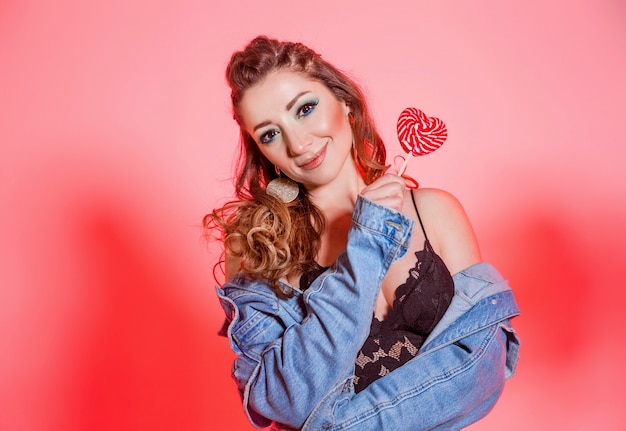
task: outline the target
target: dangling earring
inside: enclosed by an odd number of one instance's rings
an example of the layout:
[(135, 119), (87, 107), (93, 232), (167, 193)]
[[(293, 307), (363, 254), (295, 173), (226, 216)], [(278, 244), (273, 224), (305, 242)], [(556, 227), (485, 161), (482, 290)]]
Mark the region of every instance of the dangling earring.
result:
[(273, 179), (267, 184), (266, 193), (279, 199), (286, 204), (294, 201), (297, 197), (299, 193), (299, 187), (297, 183), (288, 177), (280, 177), (281, 173), (279, 168), (275, 165), (275, 170), (278, 176), (278, 178)]

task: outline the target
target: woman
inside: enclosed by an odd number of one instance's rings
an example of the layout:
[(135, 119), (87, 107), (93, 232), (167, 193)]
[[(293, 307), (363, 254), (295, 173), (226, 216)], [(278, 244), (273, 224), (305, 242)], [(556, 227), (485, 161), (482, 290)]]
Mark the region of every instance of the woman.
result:
[(237, 199), (205, 217), (205, 228), (221, 230), (225, 247), (226, 283), (217, 291), (227, 316), (229, 341), (237, 356), (232, 370), (249, 419), (258, 428), (274, 423), (305, 430), (457, 429), (478, 420), (488, 412), (500, 394), (505, 378), (513, 374), (519, 344), (508, 320), (519, 312), (507, 283), (482, 259), (470, 224), (459, 202), (445, 191), (430, 189), (407, 189), (404, 178), (386, 172), (384, 145), (374, 126), (362, 92), (353, 81), (304, 45), (258, 37), (231, 58), (226, 74), (231, 90), (234, 117), (240, 127), (242, 147), (236, 182)]

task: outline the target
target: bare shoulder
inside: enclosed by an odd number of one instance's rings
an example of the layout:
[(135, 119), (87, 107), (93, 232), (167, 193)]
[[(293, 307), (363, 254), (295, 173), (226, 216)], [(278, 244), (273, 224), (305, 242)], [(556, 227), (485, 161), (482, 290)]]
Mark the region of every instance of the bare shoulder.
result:
[(470, 221), (460, 201), (452, 194), (444, 190), (432, 188), (421, 188), (413, 191), (416, 205), (432, 246), (442, 258), (452, 274), (481, 261), (479, 246)]
[[(445, 190), (433, 188), (420, 188), (413, 190), (414, 197), (418, 206), (423, 205), (425, 211), (464, 211), (461, 204), (455, 196)], [(411, 192), (410, 190), (407, 190), (407, 194)]]
[[(449, 226), (450, 223), (470, 223), (462, 205), (456, 197), (450, 193), (444, 190), (432, 188), (420, 188), (412, 191), (416, 206), (424, 223), (437, 233)], [(405, 201), (411, 202), (410, 195)], [(411, 193), (410, 189), (407, 193)]]

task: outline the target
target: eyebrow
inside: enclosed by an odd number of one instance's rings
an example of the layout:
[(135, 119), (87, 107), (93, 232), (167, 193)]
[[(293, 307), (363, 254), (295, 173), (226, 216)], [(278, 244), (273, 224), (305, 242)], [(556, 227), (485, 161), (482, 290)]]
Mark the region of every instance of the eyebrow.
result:
[[(308, 93), (310, 93), (310, 91), (305, 91), (298, 93), (295, 97), (288, 102), (286, 106), (286, 111), (288, 111), (292, 108), (299, 98)], [(253, 131), (255, 131), (262, 127), (263, 127), (268, 125), (272, 123), (269, 121), (265, 121), (258, 124), (254, 127)]]

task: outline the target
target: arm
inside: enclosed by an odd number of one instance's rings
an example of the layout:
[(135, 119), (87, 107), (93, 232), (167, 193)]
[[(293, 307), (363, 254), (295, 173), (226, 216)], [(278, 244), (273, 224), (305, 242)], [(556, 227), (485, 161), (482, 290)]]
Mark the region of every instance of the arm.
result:
[(251, 421), (258, 426), (267, 426), (268, 422), (264, 418), (299, 427), (325, 394), (352, 374), (356, 354), (368, 333), (374, 303), (378, 293), (380, 283), (391, 263), (406, 252), (414, 222), (399, 212), (391, 210), (361, 196), (357, 199), (346, 250), (332, 267), (315, 281), (303, 298), (307, 313), (304, 319), (285, 328), (272, 312), (278, 301), (263, 294), (244, 294), (234, 285), (226, 284), (222, 290), (232, 303), (235, 313), (229, 332), (233, 349), (238, 354), (233, 372), (243, 395), (244, 407)]
[(481, 262), (454, 275), (455, 286), (460, 295), (452, 305), (452, 316), (429, 344), (424, 346), (416, 357), (399, 368), (374, 382), (357, 394), (340, 390), (330, 391), (308, 418), (302, 431), (329, 429), (337, 431), (377, 431), (383, 429), (398, 431), (416, 431), (461, 429), (485, 416), (496, 402), (503, 388), (505, 379), (513, 375), (518, 358), (519, 340), (510, 324), (510, 319), (520, 313), (509, 285), (493, 267)]

